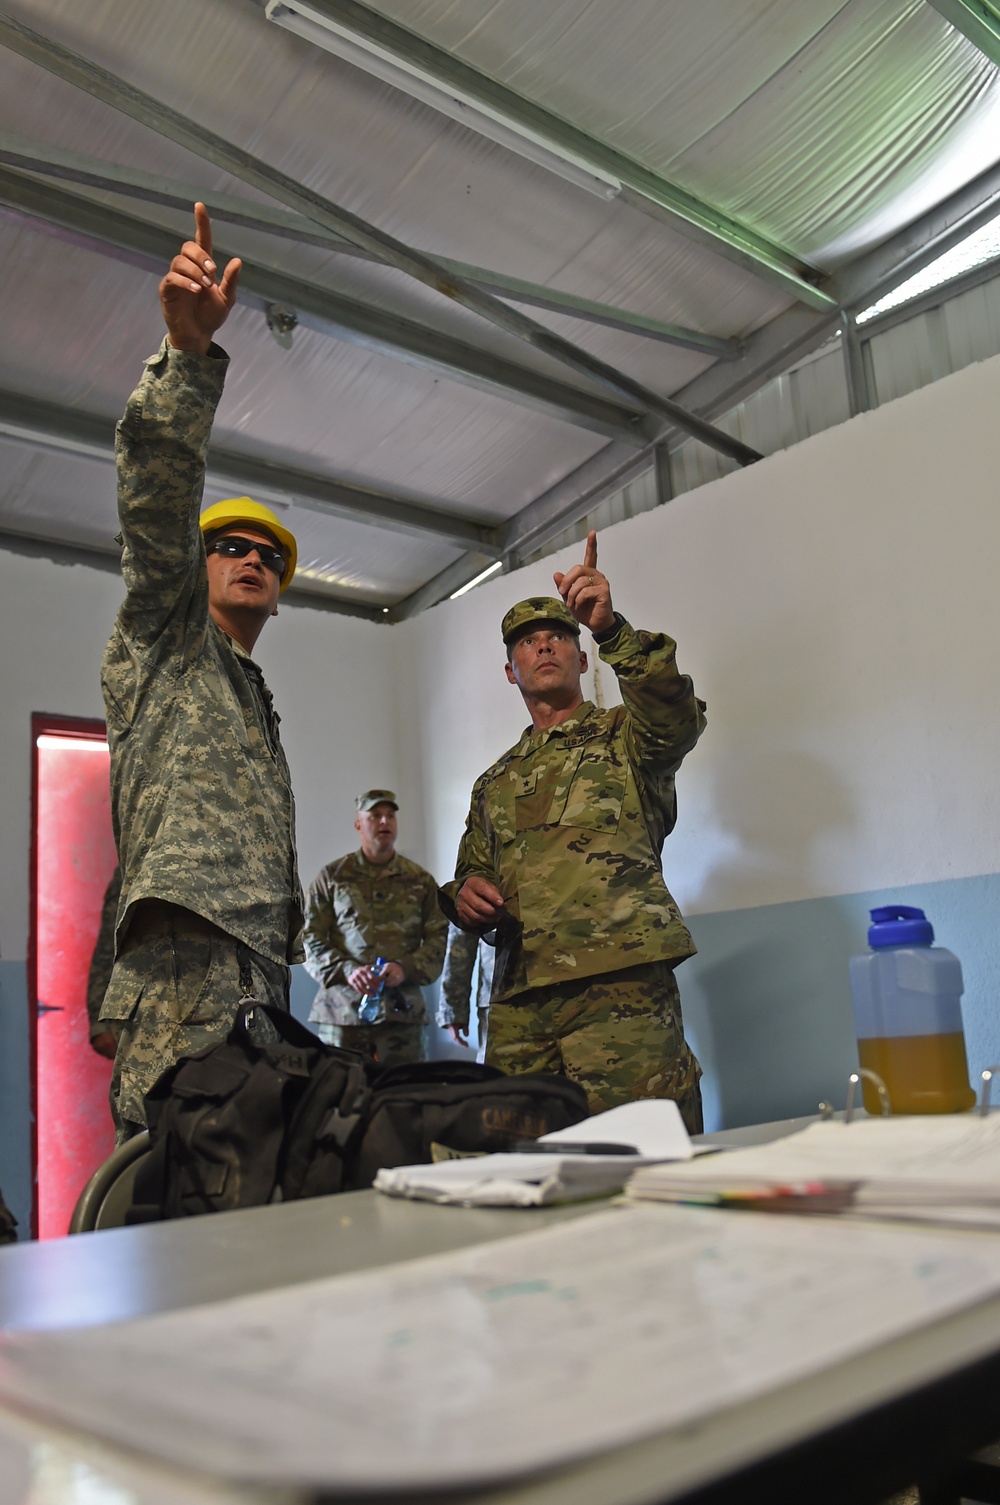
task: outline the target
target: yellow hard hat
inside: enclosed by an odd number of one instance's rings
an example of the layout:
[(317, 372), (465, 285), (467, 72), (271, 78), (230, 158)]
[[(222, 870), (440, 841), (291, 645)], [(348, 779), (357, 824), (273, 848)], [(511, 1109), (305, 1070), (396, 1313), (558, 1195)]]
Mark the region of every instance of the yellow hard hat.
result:
[(207, 508), (200, 516), (200, 526), (203, 534), (244, 523), (264, 530), (271, 534), (286, 557), (287, 567), (281, 580), (279, 594), (286, 590), (294, 575), (297, 562), (297, 545), (293, 534), (283, 526), (271, 509), (245, 496), (220, 501)]

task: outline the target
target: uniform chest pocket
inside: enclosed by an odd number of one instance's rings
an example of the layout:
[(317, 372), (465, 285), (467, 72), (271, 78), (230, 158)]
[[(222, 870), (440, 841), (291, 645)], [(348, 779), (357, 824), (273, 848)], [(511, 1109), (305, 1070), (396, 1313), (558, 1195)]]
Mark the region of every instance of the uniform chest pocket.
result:
[(359, 927), (362, 919), (361, 908), (356, 895), (350, 889), (342, 888), (334, 895), (333, 908), (336, 922), (341, 931), (346, 933)]
[(606, 745), (594, 746), (585, 744), (569, 757), (553, 799), (550, 817), (551, 822), (595, 831), (612, 832), (617, 830), (621, 817), (625, 793), (626, 768)]
[(234, 743), (244, 750), (250, 749), (255, 736), (259, 741), (259, 733), (254, 722), (252, 707), (238, 693), (232, 681), (218, 662), (203, 661), (187, 669), (178, 684), (193, 746), (210, 745), (216, 754), (227, 744), (232, 748)]
[(515, 839), (516, 833), (515, 800), (518, 781), (512, 770), (507, 770), (506, 775), (492, 782), (486, 789), (483, 797), (486, 814), (494, 835), (501, 845), (506, 846)]

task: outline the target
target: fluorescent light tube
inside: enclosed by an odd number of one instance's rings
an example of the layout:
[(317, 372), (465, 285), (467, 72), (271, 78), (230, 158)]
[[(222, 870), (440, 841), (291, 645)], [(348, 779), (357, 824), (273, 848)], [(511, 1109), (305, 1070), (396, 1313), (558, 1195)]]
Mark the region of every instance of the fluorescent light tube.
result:
[(498, 560), (450, 595), (449, 599), (453, 600), (459, 598), (489, 577), (502, 567), (502, 560)]
[(986, 224), (933, 261), (925, 268), (904, 281), (876, 302), (856, 315), (855, 323), (861, 325), (874, 318), (962, 275), (1000, 255), (1000, 215)]
[(308, 0), (268, 0), (264, 11), (268, 19), (376, 77), (483, 136), (607, 201), (619, 195), (622, 185), (616, 177), (542, 137), (524, 125), (442, 81), (417, 66), (333, 20), (308, 4)]

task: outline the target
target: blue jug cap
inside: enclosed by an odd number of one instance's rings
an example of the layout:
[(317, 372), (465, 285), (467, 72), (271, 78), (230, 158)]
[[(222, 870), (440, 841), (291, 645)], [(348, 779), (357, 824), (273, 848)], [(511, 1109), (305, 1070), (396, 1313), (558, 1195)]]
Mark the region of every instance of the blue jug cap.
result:
[(868, 944), (874, 948), (897, 945), (933, 945), (934, 931), (923, 910), (905, 905), (890, 905), (875, 908), (870, 911), (872, 923), (868, 931)]

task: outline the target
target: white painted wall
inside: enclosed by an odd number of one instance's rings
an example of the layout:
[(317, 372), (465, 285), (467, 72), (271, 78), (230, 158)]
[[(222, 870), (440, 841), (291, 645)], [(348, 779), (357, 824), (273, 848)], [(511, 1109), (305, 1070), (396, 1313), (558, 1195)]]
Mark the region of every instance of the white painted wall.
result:
[[(609, 530), (599, 541), (599, 563), (612, 581), (615, 603), (637, 625), (666, 629), (678, 640), (678, 660), (709, 704), (709, 728), (678, 777), (680, 822), (666, 849), (666, 877), (686, 913), (695, 914), (995, 872), (1000, 866), (1000, 691), (997, 466), (1000, 359), (995, 357)], [(551, 571), (575, 561), (579, 548), (481, 587), (420, 617), (403, 630), (398, 689), (418, 745), (432, 865), (443, 872), (453, 857), (473, 779), (515, 738), (525, 720), (517, 692), (503, 679), (499, 618), (514, 599), (551, 589)]]
[(33, 712), (103, 719), (104, 712), (98, 675), (101, 655), (122, 593), (120, 581), (112, 574), (77, 565), (66, 566), (0, 551), (0, 688), (3, 694), (0, 715), (0, 955), (5, 960), (22, 960), (27, 956), (31, 801), (31, 716)]
[[(392, 631), (389, 627), (310, 609), (288, 607), (268, 625), (255, 650), (281, 716), (281, 737), (289, 761), (296, 798), (299, 865), (304, 888), (326, 862), (356, 848), (358, 839), (354, 827), (356, 794), (373, 786), (399, 790), (403, 760), (396, 730), (396, 712), (391, 691)], [(411, 828), (405, 809), (401, 817), (401, 849), (412, 851)], [(413, 849), (414, 860), (421, 860), (421, 853)]]

